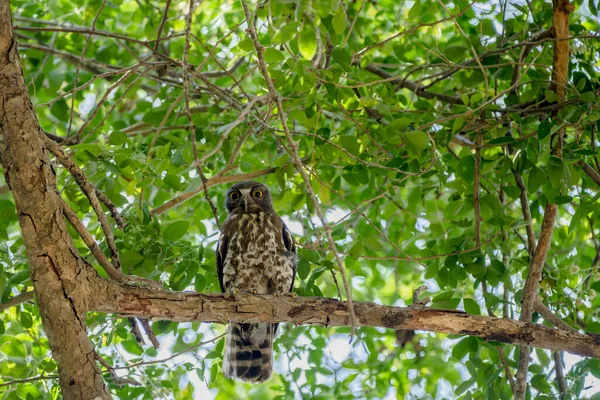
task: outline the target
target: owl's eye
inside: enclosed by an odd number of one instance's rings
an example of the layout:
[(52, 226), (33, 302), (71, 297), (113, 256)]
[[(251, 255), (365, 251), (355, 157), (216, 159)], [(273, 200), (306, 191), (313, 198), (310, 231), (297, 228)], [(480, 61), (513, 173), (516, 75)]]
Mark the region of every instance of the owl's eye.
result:
[(237, 192), (231, 192), (229, 196), (230, 199), (235, 201), (236, 200), (240, 197), (239, 193)]
[(263, 197), (263, 192), (259, 190), (256, 190), (251, 194), (255, 197), (259, 198)]

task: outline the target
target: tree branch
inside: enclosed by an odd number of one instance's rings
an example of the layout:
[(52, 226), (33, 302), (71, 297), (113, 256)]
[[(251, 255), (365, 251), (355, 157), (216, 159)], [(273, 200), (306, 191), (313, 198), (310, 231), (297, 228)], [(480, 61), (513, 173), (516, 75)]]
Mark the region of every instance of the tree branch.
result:
[(582, 167), (584, 171), (588, 176), (591, 179), (599, 186), (600, 186), (600, 174), (591, 167), (591, 166), (584, 162), (582, 162)]
[[(538, 287), (545, 261), (552, 242), (552, 236), (557, 215), (558, 206), (549, 201), (546, 205), (539, 238), (536, 249), (530, 263), (528, 274), (523, 291), (520, 320), (524, 322), (530, 322), (535, 305), (538, 300)], [(569, 35), (569, 14), (573, 11), (573, 7), (568, 0), (553, 0), (553, 24), (551, 30), (557, 40), (554, 44), (554, 51), (552, 79), (551, 89), (555, 91), (559, 102), (564, 101), (568, 70), (569, 58), (569, 41), (559, 39), (567, 39)], [(527, 374), (529, 363), (529, 346), (523, 346), (520, 350), (518, 363), (515, 400), (524, 400), (527, 392)], [(552, 154), (560, 158), (562, 153), (564, 131), (564, 127), (551, 136), (551, 144), (555, 138)]]
[(553, 352), (553, 356), (555, 364), (555, 371), (556, 379), (559, 389), (559, 395), (561, 400), (565, 399), (565, 395), (567, 391), (562, 360), (562, 356), (561, 352)]
[(535, 254), (536, 246), (535, 236), (532, 219), (531, 212), (529, 208), (529, 203), (527, 193), (527, 189), (523, 179), (519, 172), (515, 169), (512, 169), (513, 174), (517, 185), (520, 190), (520, 200), (523, 216), (526, 223), (526, 227), (528, 250), (530, 257), (531, 257)]
[(84, 242), (90, 251), (111, 279), (121, 280), (125, 277), (119, 269), (115, 268), (104, 254), (92, 236), (87, 230), (82, 221), (78, 218), (76, 214), (66, 202), (62, 198), (61, 200), (62, 210), (65, 217)]
[[(65, 154), (58, 144), (45, 135), (39, 135), (44, 141), (48, 149), (70, 173), (88, 199), (93, 209), (97, 216), (103, 231), (106, 237), (108, 246), (110, 251), (112, 265), (118, 270), (120, 269), (119, 255), (112, 230), (107, 220), (97, 195), (98, 190), (91, 184), (83, 172), (69, 156)], [(114, 220), (122, 222), (120, 215)], [(110, 201), (107, 196), (103, 196), (104, 201)], [(112, 211), (117, 211), (113, 204)]]
[[(346, 302), (328, 298), (256, 295), (238, 293), (234, 296), (230, 294), (204, 294), (192, 292), (175, 292), (137, 287), (96, 278), (93, 286), (97, 288), (89, 310), (126, 316), (183, 322), (249, 323), (268, 322), (284, 322), (298, 325), (335, 326), (350, 326), (350, 317)], [(557, 351), (566, 351), (576, 355), (600, 358), (600, 336), (552, 328), (542, 325), (509, 319), (470, 315), (461, 311), (449, 310), (438, 310), (425, 307), (394, 307), (365, 302), (354, 302), (354, 311), (360, 325), (390, 328), (396, 330), (422, 330), (443, 333), (476, 336), (492, 341), (532, 346)]]
[[(395, 83), (398, 89), (407, 89), (413, 92), (416, 96), (428, 99), (433, 99), (437, 98), (438, 101), (456, 105), (464, 105), (463, 101), (460, 97), (448, 95), (440, 93), (430, 92), (427, 91), (417, 83), (401, 78), (389, 81)], [(371, 64), (368, 64), (364, 69), (383, 78), (390, 78), (393, 76), (386, 71)]]
[(556, 327), (560, 329), (567, 330), (576, 331), (575, 329), (565, 322), (559, 317), (556, 315), (538, 299), (535, 305), (535, 311), (539, 313), (545, 320), (551, 323)]
[(41, 375), (33, 377), (22, 379), (13, 380), (1, 383), (0, 382), (0, 387), (4, 387), (23, 383), (27, 383), (42, 380), (58, 379), (58, 375)]
[(33, 290), (28, 292), (24, 292), (14, 296), (4, 303), (0, 303), (0, 312), (5, 310), (9, 308), (23, 303), (26, 302), (34, 300), (34, 294)]

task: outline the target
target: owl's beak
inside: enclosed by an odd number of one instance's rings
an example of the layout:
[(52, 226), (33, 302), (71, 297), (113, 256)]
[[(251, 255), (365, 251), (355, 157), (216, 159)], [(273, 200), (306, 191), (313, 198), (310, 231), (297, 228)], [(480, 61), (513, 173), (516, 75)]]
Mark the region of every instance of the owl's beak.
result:
[(244, 202), (245, 212), (248, 212), (249, 204), (251, 204), (251, 199), (249, 193), (244, 193)]

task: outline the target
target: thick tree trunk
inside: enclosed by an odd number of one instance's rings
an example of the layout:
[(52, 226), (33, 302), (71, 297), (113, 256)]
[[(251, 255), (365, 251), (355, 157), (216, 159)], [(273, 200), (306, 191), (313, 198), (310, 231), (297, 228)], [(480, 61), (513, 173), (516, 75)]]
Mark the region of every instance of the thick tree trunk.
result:
[(62, 394), (65, 399), (110, 399), (94, 355), (94, 349), (87, 335), (84, 319), (89, 295), (89, 274), (94, 273), (81, 260), (67, 231), (56, 188), (56, 179), (41, 140), (38, 122), (30, 101), (17, 51), (17, 44), (12, 29), (9, 0), (0, 0), (0, 154), (6, 180), (13, 193), (28, 257), (33, 285), (43, 324), (54, 358), (57, 363)]

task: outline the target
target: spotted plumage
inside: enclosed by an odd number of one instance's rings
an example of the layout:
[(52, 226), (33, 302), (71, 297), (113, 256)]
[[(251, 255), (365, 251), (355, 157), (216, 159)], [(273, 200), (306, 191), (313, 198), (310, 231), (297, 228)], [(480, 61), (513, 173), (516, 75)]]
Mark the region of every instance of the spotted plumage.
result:
[[(234, 184), (227, 193), (226, 206), (229, 214), (222, 226), (217, 251), (217, 268), (219, 281), (222, 292), (249, 291), (259, 294), (279, 294), (292, 292), (297, 260), (295, 244), (290, 232), (283, 221), (274, 211), (269, 191), (263, 184), (247, 181)], [(259, 324), (247, 324), (231, 323), (227, 334), (223, 368), (224, 376), (250, 382), (262, 382), (268, 379), (272, 373), (273, 341), (278, 324), (263, 323)]]

